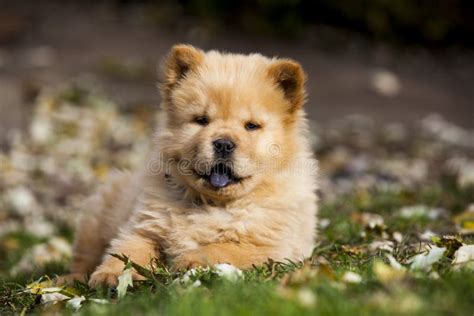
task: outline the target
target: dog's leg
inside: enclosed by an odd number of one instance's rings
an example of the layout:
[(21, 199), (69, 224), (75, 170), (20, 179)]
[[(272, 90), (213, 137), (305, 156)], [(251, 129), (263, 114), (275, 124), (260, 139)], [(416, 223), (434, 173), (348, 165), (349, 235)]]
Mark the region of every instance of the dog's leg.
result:
[(228, 242), (226, 243), (218, 243), (202, 246), (195, 250), (186, 253), (174, 259), (173, 263), (174, 269), (186, 269), (201, 266), (211, 266), (218, 263), (228, 263), (243, 269), (252, 267), (253, 264), (260, 264), (265, 262), (270, 258), (274, 257), (277, 252), (272, 247), (265, 247), (248, 244), (243, 244)]
[(57, 285), (61, 285), (71, 283), (76, 280), (82, 282), (86, 281), (87, 274), (92, 273), (100, 263), (107, 244), (101, 237), (100, 230), (100, 226), (96, 217), (86, 216), (82, 216), (78, 224), (76, 232), (76, 236), (73, 248), (73, 255), (70, 273), (56, 278), (55, 282)]
[[(116, 286), (118, 282), (118, 277), (123, 273), (124, 263), (120, 260), (110, 255), (111, 254), (115, 254), (124, 255), (130, 258), (133, 262), (146, 267), (156, 255), (156, 244), (154, 241), (136, 233), (130, 232), (124, 232), (116, 239), (112, 240), (111, 245), (106, 252), (104, 259), (91, 276), (89, 283), (90, 286), (95, 287), (102, 285)], [(133, 280), (139, 280), (144, 278), (134, 271), (133, 276)]]

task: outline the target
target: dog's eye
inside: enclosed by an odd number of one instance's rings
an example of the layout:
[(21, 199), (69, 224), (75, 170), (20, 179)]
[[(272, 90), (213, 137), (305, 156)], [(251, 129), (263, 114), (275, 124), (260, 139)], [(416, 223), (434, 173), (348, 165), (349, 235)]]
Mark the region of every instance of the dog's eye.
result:
[(262, 127), (258, 124), (250, 122), (247, 122), (245, 126), (246, 130), (251, 131), (253, 131), (261, 128)]
[(209, 124), (209, 118), (206, 116), (199, 116), (194, 119), (194, 122), (202, 126), (205, 126)]

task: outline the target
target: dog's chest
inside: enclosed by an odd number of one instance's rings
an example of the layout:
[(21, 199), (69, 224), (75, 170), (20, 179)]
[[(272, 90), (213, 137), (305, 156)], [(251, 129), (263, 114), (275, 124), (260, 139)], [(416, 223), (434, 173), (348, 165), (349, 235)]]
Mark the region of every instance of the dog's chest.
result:
[(223, 209), (213, 208), (200, 212), (196, 212), (185, 214), (171, 214), (171, 220), (172, 226), (170, 232), (170, 239), (171, 243), (177, 243), (188, 248), (196, 248), (202, 245), (219, 242), (240, 242), (249, 232), (259, 219), (246, 208), (232, 209)]

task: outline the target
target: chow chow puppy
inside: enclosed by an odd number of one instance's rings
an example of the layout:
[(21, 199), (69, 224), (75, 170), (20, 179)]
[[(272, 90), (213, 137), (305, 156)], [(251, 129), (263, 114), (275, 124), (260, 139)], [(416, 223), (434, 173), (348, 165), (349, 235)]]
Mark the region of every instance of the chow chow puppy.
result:
[(117, 278), (123, 271), (124, 263), (109, 254), (124, 254), (139, 265), (148, 266), (154, 257), (178, 269), (228, 263), (240, 268), (246, 268), (266, 262), (270, 258), (277, 261), (300, 260), (311, 255), (315, 242), (317, 215), (316, 177), (317, 166), (311, 152), (303, 105), (305, 101), (305, 75), (299, 63), (288, 59), (267, 58), (259, 54), (243, 55), (222, 53), (215, 51), (205, 52), (188, 45), (178, 45), (173, 47), (165, 62), (161, 86), (163, 119), (156, 133), (148, 162), (141, 170), (133, 173), (118, 173), (92, 197), (88, 199), (77, 229), (71, 274), (62, 280), (83, 279), (87, 273), (92, 273), (89, 280), (90, 286), (117, 285)]

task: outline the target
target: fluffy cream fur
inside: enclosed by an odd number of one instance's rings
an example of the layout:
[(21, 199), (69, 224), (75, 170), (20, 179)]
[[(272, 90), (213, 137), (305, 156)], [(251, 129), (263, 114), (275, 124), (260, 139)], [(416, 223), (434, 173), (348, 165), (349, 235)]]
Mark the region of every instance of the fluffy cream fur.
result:
[[(161, 86), (163, 101), (163, 120), (155, 136), (148, 164), (135, 173), (117, 173), (87, 202), (77, 230), (71, 275), (61, 280), (82, 279), (88, 273), (93, 272), (89, 281), (92, 286), (104, 283), (114, 285), (123, 268), (123, 263), (108, 254), (113, 253), (125, 254), (139, 264), (146, 265), (155, 257), (168, 263), (177, 269), (224, 262), (243, 268), (273, 260), (299, 260), (310, 255), (315, 244), (317, 214), (316, 179), (317, 167), (308, 143), (306, 123), (302, 107), (305, 97), (304, 85), (305, 77), (300, 64), (284, 59), (270, 59), (257, 54), (248, 55), (226, 54), (213, 51), (205, 53), (191, 46), (177, 45), (171, 50), (164, 67), (164, 78)], [(211, 142), (222, 137), (232, 139), (237, 146), (232, 158), (234, 175), (240, 180), (221, 189), (214, 188), (200, 175), (212, 169), (215, 160)], [(205, 116), (208, 121), (206, 125), (196, 123), (196, 118)], [(251, 131), (244, 127), (250, 122), (261, 127)]]

